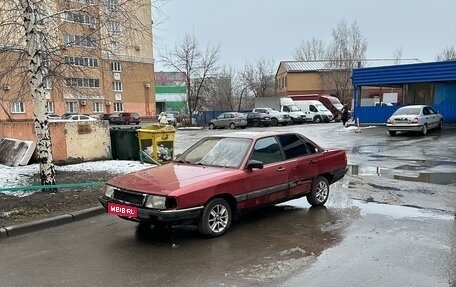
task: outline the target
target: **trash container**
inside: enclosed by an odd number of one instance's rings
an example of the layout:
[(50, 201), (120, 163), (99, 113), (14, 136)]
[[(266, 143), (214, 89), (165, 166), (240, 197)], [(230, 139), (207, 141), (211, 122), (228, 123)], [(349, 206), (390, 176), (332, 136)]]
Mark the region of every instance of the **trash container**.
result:
[(138, 127), (124, 128), (114, 127), (110, 129), (111, 145), (111, 151), (113, 159), (126, 160), (139, 160), (139, 147), (137, 131), (138, 131)]
[(140, 150), (150, 156), (154, 160), (158, 163), (165, 163), (174, 160), (174, 141), (176, 129), (171, 125), (153, 125), (144, 128), (138, 129), (138, 137)]

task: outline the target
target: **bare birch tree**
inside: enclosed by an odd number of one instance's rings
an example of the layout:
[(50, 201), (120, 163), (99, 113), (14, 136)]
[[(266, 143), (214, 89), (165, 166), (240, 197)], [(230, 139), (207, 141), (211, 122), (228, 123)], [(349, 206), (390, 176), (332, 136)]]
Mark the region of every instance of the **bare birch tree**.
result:
[(454, 46), (453, 46), (443, 49), (436, 57), (436, 61), (441, 61), (452, 60), (456, 59), (456, 50)]
[(399, 48), (394, 51), (393, 57), (396, 65), (399, 65), (401, 61), (403, 53), (402, 48)]
[(186, 34), (180, 39), (173, 49), (165, 52), (160, 58), (164, 65), (174, 71), (184, 73), (186, 77), (188, 112), (189, 123), (192, 124), (193, 112), (198, 110), (200, 107), (202, 96), (208, 78), (216, 73), (217, 69), (217, 64), (219, 56), (219, 47), (213, 47), (208, 44), (205, 50), (202, 50), (198, 41), (194, 35)]
[(353, 69), (361, 62), (365, 59), (365, 55), (367, 48), (367, 41), (362, 35), (359, 27), (356, 22), (349, 24), (345, 21), (341, 21), (335, 29), (333, 29), (332, 36), (333, 38), (328, 50), (328, 54), (329, 62), (327, 66), (328, 72), (322, 74), (324, 86), (332, 88), (334, 92), (342, 102), (349, 102), (351, 95), (351, 74)]
[[(0, 83), (5, 83), (14, 79), (16, 88), (15, 97), (31, 97), (34, 115), (34, 124), (37, 141), (37, 150), (41, 182), (44, 186), (55, 184), (55, 167), (53, 161), (50, 129), (46, 114), (46, 97), (49, 93), (48, 85), (51, 81), (53, 89), (78, 92), (69, 83), (68, 78), (77, 73), (91, 73), (75, 66), (74, 62), (68, 61), (67, 51), (71, 49), (75, 53), (86, 56), (90, 55), (97, 59), (117, 54), (114, 49), (121, 45), (127, 46), (139, 38), (147, 39), (152, 35), (145, 35), (151, 28), (152, 23), (139, 16), (141, 9), (150, 9), (151, 2), (147, 0), (10, 0), (0, 3), (0, 37), (3, 41), (0, 45)], [(83, 24), (82, 27), (69, 27), (68, 22)]]
[(260, 57), (252, 64), (248, 63), (246, 64), (242, 73), (245, 83), (248, 88), (250, 93), (255, 97), (262, 97), (275, 96), (275, 73), (276, 65), (274, 60), (267, 60), (264, 58)]
[(310, 61), (323, 60), (327, 59), (327, 48), (325, 43), (321, 39), (313, 38), (309, 41), (302, 41), (299, 47), (295, 49), (295, 54), (294, 58), (298, 61)]

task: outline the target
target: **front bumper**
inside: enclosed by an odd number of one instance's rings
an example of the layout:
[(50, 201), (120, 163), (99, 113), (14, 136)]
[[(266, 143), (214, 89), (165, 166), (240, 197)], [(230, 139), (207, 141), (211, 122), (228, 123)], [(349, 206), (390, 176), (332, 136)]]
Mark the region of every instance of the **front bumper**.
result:
[[(137, 207), (138, 213), (137, 218), (132, 218), (122, 217), (122, 218), (138, 222), (145, 222), (154, 223), (158, 222), (171, 223), (175, 223), (186, 222), (195, 220), (200, 217), (203, 209), (203, 206), (191, 208), (178, 210), (162, 210), (152, 209), (141, 207)], [(124, 202), (104, 196), (100, 196), (99, 200), (103, 207), (108, 213), (108, 202), (116, 203), (125, 205), (134, 206)]]

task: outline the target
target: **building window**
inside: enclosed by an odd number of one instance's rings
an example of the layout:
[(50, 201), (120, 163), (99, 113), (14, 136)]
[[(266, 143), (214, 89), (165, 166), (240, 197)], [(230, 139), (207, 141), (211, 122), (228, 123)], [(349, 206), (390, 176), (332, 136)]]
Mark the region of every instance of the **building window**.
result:
[(69, 34), (64, 34), (63, 37), (63, 43), (68, 46), (75, 46), (80, 47), (95, 48), (97, 43), (97, 42), (96, 38), (89, 36), (85, 36)]
[(113, 40), (110, 44), (111, 52), (118, 52), (120, 49), (120, 44), (118, 42), (114, 41)]
[(11, 112), (14, 113), (24, 113), (25, 111), (24, 107), (24, 103), (20, 101), (15, 101), (17, 102), (11, 102)]
[(118, 34), (122, 31), (121, 30), (120, 22), (118, 21), (111, 20), (107, 22), (107, 29), (110, 35), (111, 34)]
[(54, 107), (53, 102), (49, 101), (47, 101), (46, 104), (46, 112), (49, 113), (54, 113)]
[(44, 82), (44, 88), (50, 90), (52, 89), (52, 83), (50, 78), (49, 77), (45, 77)]
[(97, 0), (70, 0), (70, 1), (79, 3), (84, 4), (91, 4), (91, 5), (95, 4), (95, 1)]
[(111, 65), (112, 71), (115, 72), (121, 72), (121, 63), (119, 62), (112, 62)]
[(114, 112), (123, 112), (123, 103), (121, 102), (115, 102), (114, 105)]
[(101, 102), (94, 102), (93, 105), (93, 111), (96, 112), (103, 112), (103, 103)]
[(95, 88), (100, 87), (100, 83), (99, 79), (79, 78), (66, 78), (66, 85), (71, 87), (90, 88)]
[(98, 67), (99, 65), (99, 61), (97, 58), (79, 57), (74, 57), (66, 56), (64, 59), (65, 63), (68, 64), (77, 66), (94, 67)]
[(113, 91), (121, 92), (122, 90), (122, 83), (119, 81), (113, 81)]
[(63, 21), (77, 23), (89, 25), (95, 25), (96, 23), (96, 18), (87, 13), (81, 12), (73, 12), (67, 11), (62, 14), (62, 19)]
[(78, 105), (76, 101), (68, 101), (70, 102), (66, 102), (66, 109), (67, 113), (77, 113), (78, 109), (77, 110), (78, 106)]
[(108, 7), (110, 11), (118, 11), (119, 9), (119, 0), (108, 0)]

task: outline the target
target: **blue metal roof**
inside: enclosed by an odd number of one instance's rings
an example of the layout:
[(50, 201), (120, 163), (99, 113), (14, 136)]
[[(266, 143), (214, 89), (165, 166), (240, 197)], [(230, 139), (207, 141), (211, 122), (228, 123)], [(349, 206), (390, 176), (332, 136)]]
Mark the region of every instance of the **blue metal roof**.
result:
[(405, 83), (455, 81), (456, 81), (456, 60), (451, 60), (449, 61), (445, 61), (424, 63), (400, 65), (366, 68), (358, 68), (353, 70), (352, 79), (353, 86), (363, 86), (387, 84), (401, 84)]

